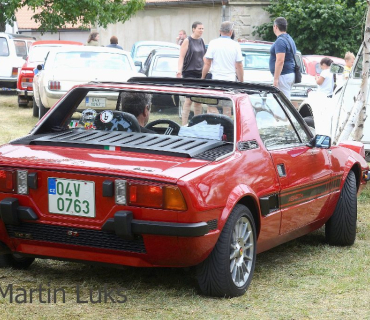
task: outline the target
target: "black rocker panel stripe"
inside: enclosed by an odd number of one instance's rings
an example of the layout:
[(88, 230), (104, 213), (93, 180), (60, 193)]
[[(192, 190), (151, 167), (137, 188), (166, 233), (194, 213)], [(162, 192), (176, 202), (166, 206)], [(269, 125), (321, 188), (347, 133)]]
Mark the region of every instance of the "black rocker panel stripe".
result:
[[(285, 209), (292, 206), (298, 205), (323, 196), (328, 195), (332, 193), (340, 190), (340, 186), (342, 179), (342, 175), (339, 175), (309, 184), (295, 188), (287, 190), (282, 191), (278, 196), (278, 200), (280, 209)], [(272, 206), (271, 202), (271, 198), (275, 198), (276, 194), (271, 195), (267, 195), (260, 197), (260, 204), (262, 212), (262, 215), (266, 216), (268, 214), (278, 209), (276, 203)]]
[(307, 185), (297, 188), (289, 190), (284, 190), (280, 195), (280, 205), (281, 209), (283, 209), (293, 205), (297, 205), (311, 200), (319, 197), (324, 196), (339, 190), (340, 184), (342, 179), (342, 175), (338, 175), (324, 180)]

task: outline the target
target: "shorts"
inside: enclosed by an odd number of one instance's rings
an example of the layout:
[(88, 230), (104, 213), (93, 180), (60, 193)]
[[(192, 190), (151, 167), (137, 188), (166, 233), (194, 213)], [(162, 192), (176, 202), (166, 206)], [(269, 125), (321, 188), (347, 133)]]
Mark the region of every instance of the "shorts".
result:
[(291, 89), (294, 84), (295, 76), (295, 74), (294, 73), (290, 73), (288, 74), (280, 75), (278, 83), (278, 87), (285, 95), (290, 101), (291, 98)]
[(187, 71), (183, 71), (182, 73), (182, 77), (185, 78), (196, 78), (200, 79), (202, 75), (202, 71), (193, 70), (189, 70)]

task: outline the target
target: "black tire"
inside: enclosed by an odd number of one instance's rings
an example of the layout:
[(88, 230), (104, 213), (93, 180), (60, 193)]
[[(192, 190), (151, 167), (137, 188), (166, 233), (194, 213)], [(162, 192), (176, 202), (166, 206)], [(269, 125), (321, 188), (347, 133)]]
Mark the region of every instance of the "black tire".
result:
[(38, 115), (40, 120), (44, 115), (45, 115), (48, 110), (46, 109), (42, 103), (41, 98), (40, 101), (40, 105), (38, 109), (39, 109)]
[(325, 226), (325, 234), (327, 242), (331, 245), (342, 246), (350, 246), (355, 242), (356, 234), (357, 212), (357, 195), (356, 178), (354, 172), (350, 171), (345, 182), (334, 212), (330, 219), (327, 222)]
[(366, 151), (365, 149), (365, 160), (368, 162), (370, 162), (370, 151)]
[(26, 257), (16, 254), (3, 254), (5, 255), (0, 255), (0, 268), (7, 268), (22, 269), (26, 269), (33, 263), (35, 259), (34, 258)]
[(32, 109), (33, 107), (33, 117), (38, 117), (39, 115), (39, 109), (36, 103), (35, 98), (33, 98)]
[[(237, 204), (229, 217), (211, 254), (202, 263), (197, 266), (197, 276), (199, 285), (202, 292), (207, 295), (221, 297), (234, 297), (243, 295), (246, 291), (252, 279), (255, 266), (256, 254), (256, 229), (254, 220), (250, 211), (247, 207)], [(242, 230), (242, 227), (246, 227), (242, 234), (248, 235), (245, 240), (235, 233), (235, 229)], [(243, 246), (240, 245), (243, 239)]]

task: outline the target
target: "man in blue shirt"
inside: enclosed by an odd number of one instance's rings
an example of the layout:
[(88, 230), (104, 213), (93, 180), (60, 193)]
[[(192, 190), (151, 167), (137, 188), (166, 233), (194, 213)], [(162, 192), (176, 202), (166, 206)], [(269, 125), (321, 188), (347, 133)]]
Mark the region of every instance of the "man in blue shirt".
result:
[(116, 36), (112, 36), (110, 39), (110, 44), (105, 47), (110, 47), (123, 50), (123, 48), (122, 47), (118, 45), (118, 38)]
[(291, 89), (294, 83), (295, 77), (294, 69), (295, 65), (294, 56), (296, 52), (296, 46), (293, 39), (291, 37), (287, 32), (287, 21), (284, 17), (279, 17), (275, 19), (273, 27), (274, 34), (277, 36), (277, 39), (272, 46), (270, 50), (270, 58), (269, 65), (270, 71), (274, 77), (273, 85), (279, 88), (285, 95), (289, 100), (291, 93)]

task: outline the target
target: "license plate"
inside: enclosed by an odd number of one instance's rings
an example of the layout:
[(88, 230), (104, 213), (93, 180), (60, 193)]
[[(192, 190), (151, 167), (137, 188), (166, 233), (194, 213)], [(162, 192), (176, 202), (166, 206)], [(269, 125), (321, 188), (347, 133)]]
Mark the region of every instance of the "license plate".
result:
[(49, 212), (51, 213), (77, 216), (95, 218), (95, 187), (94, 182), (88, 181), (53, 178), (48, 178), (48, 202)]
[(92, 107), (101, 108), (105, 108), (106, 104), (106, 99), (104, 98), (86, 97), (85, 100), (86, 107)]

